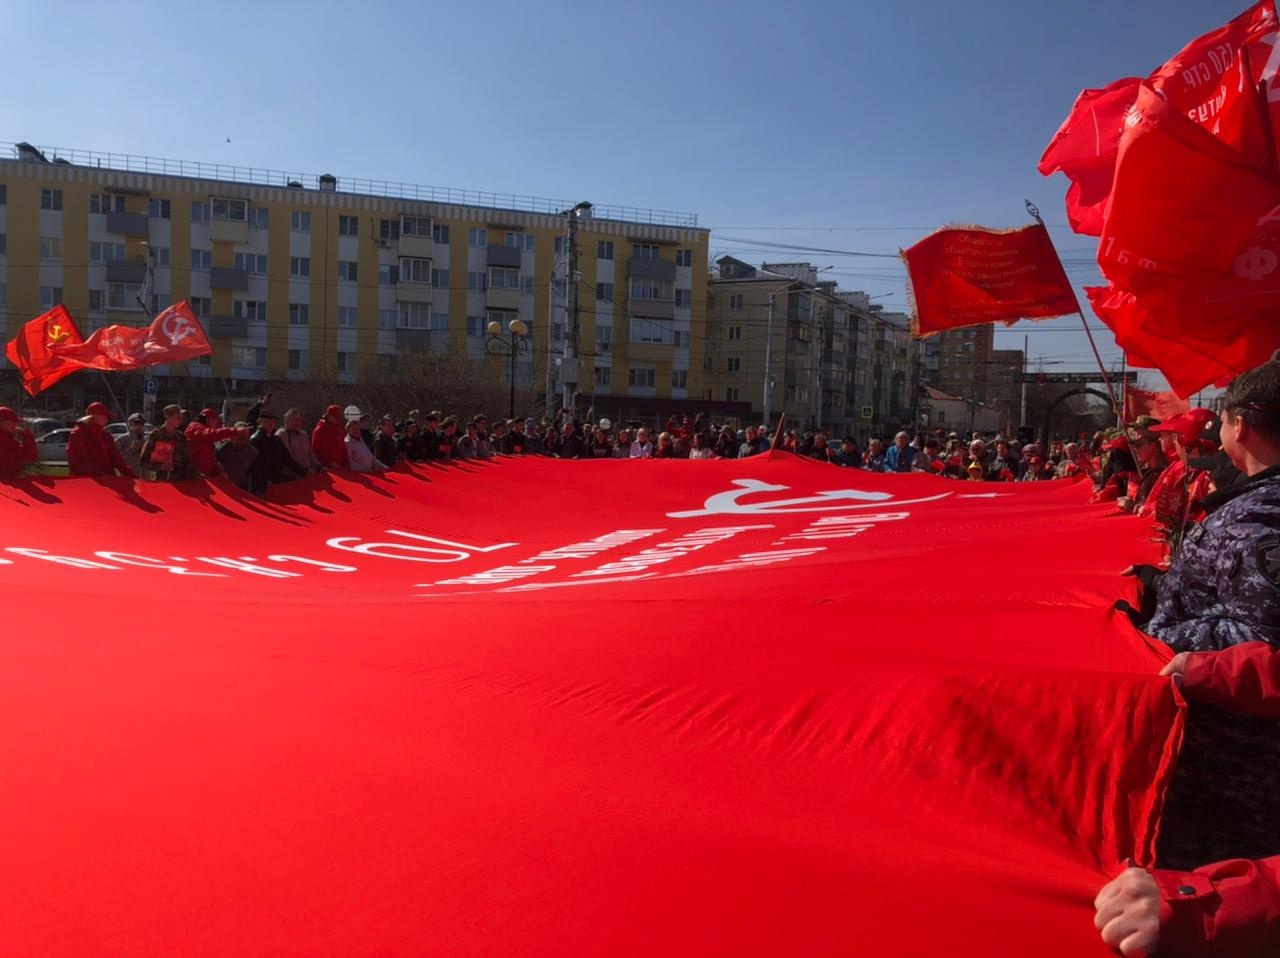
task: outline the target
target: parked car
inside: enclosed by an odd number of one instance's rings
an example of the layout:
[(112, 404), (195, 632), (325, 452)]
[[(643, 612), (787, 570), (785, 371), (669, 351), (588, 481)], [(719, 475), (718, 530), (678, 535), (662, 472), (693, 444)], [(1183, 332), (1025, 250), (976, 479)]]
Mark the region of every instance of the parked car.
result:
[(38, 458), (41, 463), (58, 464), (67, 464), (67, 444), (72, 430), (67, 428), (60, 428), (45, 434), (36, 439)]
[[(118, 438), (128, 432), (128, 427), (126, 422), (114, 422), (109, 424), (105, 427), (105, 431), (113, 438)], [(157, 427), (147, 422), (144, 426), (144, 436), (149, 434)]]
[(65, 423), (59, 419), (51, 418), (32, 418), (24, 420), (27, 429), (35, 436), (42, 436), (64, 427)]

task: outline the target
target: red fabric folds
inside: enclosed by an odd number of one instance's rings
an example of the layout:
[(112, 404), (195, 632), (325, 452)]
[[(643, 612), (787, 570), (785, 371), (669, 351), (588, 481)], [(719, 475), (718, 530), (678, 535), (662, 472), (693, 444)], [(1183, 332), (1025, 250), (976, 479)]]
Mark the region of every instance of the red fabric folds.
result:
[[(40, 480), (0, 486), (0, 576), (10, 597), (0, 638), (0, 838), (7, 880), (0, 901), (0, 950), (7, 954), (155, 953), (738, 954), (994, 955), (1019, 953), (1106, 958), (1092, 921), (1091, 899), (1125, 855), (1150, 862), (1158, 802), (1180, 735), (1179, 707), (1156, 652), (1111, 609), (1125, 563), (1154, 559), (1149, 523), (1089, 506), (1086, 486), (1055, 482), (986, 487), (922, 476), (851, 472), (780, 453), (742, 461), (504, 461), (363, 477), (338, 472), (275, 487), (267, 503), (217, 481), (145, 485), (122, 480)], [(1025, 544), (1048, 542), (1032, 562), (1008, 562)]]
[(54, 351), (57, 346), (83, 343), (83, 338), (65, 305), (59, 305), (23, 325), (15, 339), (6, 344), (6, 358), (18, 369), (24, 388), (33, 396), (83, 367), (79, 364), (63, 359)]
[(999, 230), (980, 227), (943, 227), (900, 254), (908, 268), (913, 332), (923, 336), (955, 328), (1000, 321), (1011, 323), (1023, 318), (1047, 318), (1076, 312), (1079, 304), (1045, 227), (1038, 224), (1019, 229)]
[(1187, 411), (1190, 407), (1189, 403), (1170, 391), (1150, 391), (1131, 386), (1125, 390), (1123, 418), (1125, 422), (1133, 422), (1143, 415), (1151, 416), (1164, 421)]

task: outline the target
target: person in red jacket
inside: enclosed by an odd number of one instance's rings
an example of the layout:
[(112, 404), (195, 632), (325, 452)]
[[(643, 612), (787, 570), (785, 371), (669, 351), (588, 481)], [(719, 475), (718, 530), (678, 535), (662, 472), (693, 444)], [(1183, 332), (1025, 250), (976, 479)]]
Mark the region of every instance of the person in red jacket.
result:
[(346, 430), (343, 411), (337, 404), (327, 406), (324, 418), (319, 421), (313, 431), (311, 444), (313, 454), (324, 468), (334, 467), (349, 468), (349, 461), (345, 442)]
[(86, 416), (78, 420), (68, 440), (67, 455), (70, 476), (94, 477), (119, 475), (130, 478), (136, 478), (135, 474), (121, 455), (113, 437), (106, 433), (105, 428), (112, 418), (109, 408), (101, 402), (93, 402), (86, 408)]
[(20, 478), (26, 465), (36, 461), (38, 457), (38, 450), (30, 430), (22, 425), (20, 418), (14, 410), (8, 407), (0, 406), (0, 480), (10, 480)]
[(217, 461), (215, 447), (218, 442), (234, 438), (242, 433), (247, 436), (248, 430), (223, 427), (221, 418), (217, 412), (211, 408), (204, 408), (194, 420), (189, 424), (184, 432), (192, 459), (202, 475), (206, 477), (216, 477), (222, 472)]
[[(1126, 956), (1143, 955), (1184, 958), (1219, 955), (1234, 958), (1259, 958), (1280, 954), (1280, 856), (1257, 860), (1229, 860), (1186, 871), (1129, 867), (1101, 890), (1095, 901), (1095, 924), (1106, 944)], [(1217, 652), (1179, 652), (1160, 673), (1172, 677), (1186, 699), (1261, 718), (1280, 719), (1280, 649), (1259, 641), (1239, 644)]]

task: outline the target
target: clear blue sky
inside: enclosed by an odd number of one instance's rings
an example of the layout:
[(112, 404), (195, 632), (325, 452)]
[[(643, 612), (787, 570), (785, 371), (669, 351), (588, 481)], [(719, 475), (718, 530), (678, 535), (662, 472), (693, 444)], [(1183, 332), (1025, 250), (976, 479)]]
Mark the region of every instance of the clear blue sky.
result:
[[(55, 145), (691, 211), (712, 229), (712, 255), (729, 252), (752, 261), (810, 259), (848, 288), (864, 288), (889, 307), (904, 303), (900, 268), (894, 260), (764, 250), (725, 237), (890, 254), (947, 221), (1012, 226), (1024, 222), (1023, 196), (1038, 202), (1048, 223), (1062, 225), (1065, 180), (1039, 178), (1034, 165), (1080, 89), (1151, 70), (1189, 40), (1244, 10), (1247, 0), (1171, 0), (1158, 4), (1096, 0), (1027, 3), (1023, 0), (779, 3), (742, 2), (544, 3), (53, 3), (0, 6), (10, 85), (3, 138)], [(1066, 320), (1000, 333), (999, 345), (1020, 346), (1028, 330), (1032, 356), (1082, 369), (1092, 362), (1084, 336)], [(1055, 228), (1055, 239), (1077, 282), (1096, 282), (1091, 240)], [(1119, 356), (1104, 331), (1105, 356)]]

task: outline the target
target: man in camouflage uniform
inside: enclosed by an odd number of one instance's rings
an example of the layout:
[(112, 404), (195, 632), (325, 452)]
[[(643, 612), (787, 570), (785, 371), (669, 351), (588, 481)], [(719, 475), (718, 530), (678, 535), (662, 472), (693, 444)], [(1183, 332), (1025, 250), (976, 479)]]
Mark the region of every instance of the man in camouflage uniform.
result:
[(155, 479), (165, 481), (199, 478), (200, 472), (196, 467), (184, 433), (181, 428), (182, 410), (179, 405), (169, 405), (163, 408), (164, 421), (162, 426), (148, 435), (144, 442), (139, 456), (142, 466), (148, 470)]
[[(1210, 652), (1257, 640), (1280, 648), (1280, 363), (1270, 362), (1238, 377), (1225, 393), (1221, 432), (1223, 450), (1248, 479), (1213, 493), (1203, 502), (1208, 517), (1187, 534), (1183, 547), (1159, 585), (1155, 611), (1146, 630), (1176, 651)], [(1165, 805), (1158, 848), (1158, 863), (1165, 868), (1187, 869), (1228, 858), (1260, 858), (1280, 853), (1280, 722), (1232, 713), (1208, 705), (1189, 703), (1184, 743)]]

